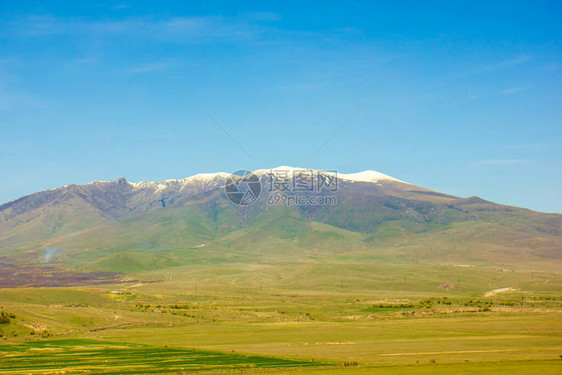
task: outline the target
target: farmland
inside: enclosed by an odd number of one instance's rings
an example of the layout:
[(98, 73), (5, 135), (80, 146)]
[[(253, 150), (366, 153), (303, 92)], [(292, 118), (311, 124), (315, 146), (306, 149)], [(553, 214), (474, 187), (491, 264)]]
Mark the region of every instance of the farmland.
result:
[[(230, 265), (212, 264), (201, 270), (193, 266), (168, 268), (134, 274), (135, 283), (95, 284), (86, 286), (10, 288), (0, 289), (0, 304), (7, 322), (0, 324), (2, 373), (53, 373), (57, 371), (73, 373), (162, 373), (242, 371), (246, 372), (303, 373), (363, 374), (372, 373), (477, 373), (485, 369), (499, 373), (558, 372), (562, 363), (562, 302), (559, 295), (561, 275), (546, 272), (502, 271), (492, 268), (437, 265), (419, 267), (387, 264), (384, 273), (375, 266), (368, 271), (381, 277), (371, 281), (352, 265), (338, 266), (339, 279), (335, 281), (328, 276), (335, 272), (333, 263), (313, 265), (305, 263), (290, 265)], [(133, 367), (142, 357), (143, 367)]]
[(215, 352), (153, 347), (143, 345), (123, 344), (89, 340), (55, 340), (36, 343), (26, 343), (3, 347), (0, 363), (0, 373), (5, 372), (46, 373), (60, 371), (68, 372), (107, 373), (123, 374), (164, 373), (190, 371), (231, 370), (245, 368), (280, 368), (292, 366), (321, 366), (314, 363), (236, 354), (225, 354)]

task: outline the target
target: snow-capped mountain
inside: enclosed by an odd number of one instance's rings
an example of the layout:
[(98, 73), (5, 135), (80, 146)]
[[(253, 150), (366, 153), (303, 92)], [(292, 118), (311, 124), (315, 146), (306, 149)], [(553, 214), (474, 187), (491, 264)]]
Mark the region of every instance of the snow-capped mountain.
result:
[[(476, 197), (461, 198), (426, 189), (371, 170), (348, 174), (284, 166), (270, 169), (262, 169), (252, 172), (262, 183), (261, 194), (253, 205), (240, 207), (227, 199), (227, 185), (232, 174), (222, 172), (198, 174), (187, 178), (158, 181), (128, 182), (124, 177), (111, 181), (96, 181), (83, 185), (73, 184), (29, 195), (0, 206), (0, 250), (38, 250), (54, 244), (78, 251), (93, 248), (116, 249), (134, 249), (140, 246), (154, 248), (179, 248), (202, 243), (247, 226), (255, 226), (257, 232), (277, 226), (275, 220), (296, 220), (303, 223), (297, 228), (309, 228), (307, 223), (316, 222), (371, 238), (383, 238), (400, 243), (410, 236), (422, 236), (415, 241), (428, 241), (432, 238), (437, 238), (429, 247), (436, 248), (436, 243), (460, 243), (474, 250), (490, 247), (498, 251), (542, 254), (547, 257), (557, 257), (561, 254), (553, 249), (562, 248), (562, 215), (537, 213), (529, 210), (495, 204)], [(331, 178), (337, 180), (337, 189), (320, 192), (336, 199), (338, 204), (329, 206), (305, 204), (284, 208), (270, 205), (267, 198), (274, 194), (265, 187), (272, 176), (281, 180), (311, 175), (313, 179)], [(264, 234), (263, 240), (270, 239), (277, 234)], [(260, 240), (256, 234), (256, 242), (247, 246), (256, 246)], [(301, 195), (318, 193), (303, 191)], [(467, 235), (467, 227), (475, 233)]]
[[(286, 166), (279, 166), (279, 167), (268, 169), (261, 169), (250, 172), (256, 175), (263, 176), (274, 175), (281, 178), (290, 178), (296, 174), (311, 173), (315, 174), (320, 173), (333, 176), (339, 179), (354, 182), (365, 182), (374, 183), (382, 181), (404, 182), (382, 173), (371, 170), (348, 174), (340, 173), (336, 171), (322, 171), (306, 168)], [(173, 179), (153, 182), (149, 181), (143, 181), (135, 183), (128, 183), (136, 189), (149, 189), (155, 192), (159, 192), (170, 188), (182, 190), (187, 187), (193, 186), (197, 186), (203, 189), (210, 189), (225, 182), (232, 174), (223, 172), (215, 173), (203, 173), (181, 179)], [(91, 184), (98, 183), (103, 183), (99, 181), (96, 181)]]

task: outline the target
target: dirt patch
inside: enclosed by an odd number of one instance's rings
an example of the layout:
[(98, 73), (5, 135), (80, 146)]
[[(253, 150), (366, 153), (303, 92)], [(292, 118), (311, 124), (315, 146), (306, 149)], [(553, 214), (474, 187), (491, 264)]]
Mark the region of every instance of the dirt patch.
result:
[(496, 289), (489, 291), (484, 294), (485, 297), (491, 297), (499, 293), (503, 293), (515, 291), (518, 291), (519, 289), (508, 287), (506, 288), (502, 288)]
[(23, 266), (0, 262), (0, 288), (44, 287), (53, 287), (76, 286), (99, 284), (105, 284), (127, 282), (140, 282), (137, 280), (124, 280), (124, 275), (115, 273), (91, 272), (78, 272), (50, 266)]

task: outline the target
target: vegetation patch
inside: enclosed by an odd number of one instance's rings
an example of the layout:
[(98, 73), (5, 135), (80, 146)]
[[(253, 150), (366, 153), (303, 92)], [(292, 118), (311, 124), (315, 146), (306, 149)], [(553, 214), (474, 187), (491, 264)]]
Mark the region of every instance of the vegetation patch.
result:
[(162, 347), (154, 347), (145, 345), (80, 339), (40, 341), (10, 345), (0, 346), (0, 373), (12, 373), (19, 372), (30, 374), (62, 372), (67, 373), (112, 374), (145, 374), (186, 372), (218, 370), (227, 371), (247, 369), (264, 369), (321, 366), (328, 365), (316, 362), (292, 360), (262, 356)]

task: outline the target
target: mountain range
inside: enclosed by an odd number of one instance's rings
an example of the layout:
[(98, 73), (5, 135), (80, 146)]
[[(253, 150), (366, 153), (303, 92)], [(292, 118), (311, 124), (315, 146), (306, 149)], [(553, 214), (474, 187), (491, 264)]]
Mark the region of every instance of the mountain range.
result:
[[(296, 257), (315, 259), (323, 255), (336, 258), (351, 254), (358, 259), (413, 263), (425, 262), (432, 263), (484, 264), (541, 269), (558, 267), (562, 258), (562, 215), (544, 213), (493, 203), (477, 197), (462, 198), (422, 188), (374, 171), (349, 174), (288, 167), (252, 172), (261, 186), (259, 199), (251, 205), (241, 206), (228, 199), (224, 187), (233, 181), (230, 173), (199, 174), (185, 179), (132, 183), (121, 177), (114, 181), (97, 181), (84, 185), (69, 185), (25, 196), (0, 206), (0, 255), (24, 264), (39, 263), (48, 249), (56, 249), (51, 261), (68, 267), (125, 272), (168, 267), (201, 261), (203, 253), (215, 251), (223, 254), (222, 262), (249, 262)], [(270, 196), (281, 193), (287, 196), (334, 197), (334, 205), (272, 205)], [(303, 191), (292, 189), (272, 191), (272, 184), (282, 182), (293, 183), (297, 177)], [(323, 183), (326, 187), (318, 191), (306, 190), (306, 184)]]

